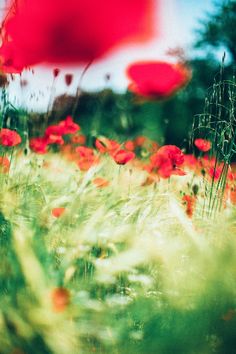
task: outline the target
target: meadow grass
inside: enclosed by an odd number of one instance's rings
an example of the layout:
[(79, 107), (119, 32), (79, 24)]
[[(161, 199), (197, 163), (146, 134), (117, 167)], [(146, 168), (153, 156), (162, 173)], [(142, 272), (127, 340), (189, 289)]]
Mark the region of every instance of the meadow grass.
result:
[[(75, 163), (66, 161), (60, 154), (50, 153), (41, 156), (31, 153), (27, 155), (14, 153), (11, 169), (8, 174), (1, 174), (1, 211), (0, 216), (1, 230), (0, 353), (49, 354), (69, 354), (112, 353), (116, 354), (219, 353), (235, 353), (235, 311), (236, 271), (235, 208), (229, 201), (215, 219), (202, 217), (202, 208), (205, 196), (203, 176), (194, 176), (190, 170), (186, 176), (173, 176), (145, 186), (147, 173), (133, 164), (119, 166), (109, 157), (104, 156), (99, 164), (95, 164), (86, 172), (81, 172)], [(199, 188), (197, 204), (193, 217), (189, 218), (185, 211), (181, 196), (193, 178)], [(60, 309), (51, 295), (58, 288), (68, 290), (68, 301)], [(109, 181), (109, 185), (100, 189), (92, 182), (96, 177), (102, 177)], [(58, 219), (52, 215), (52, 210), (59, 207), (65, 208), (64, 212)]]

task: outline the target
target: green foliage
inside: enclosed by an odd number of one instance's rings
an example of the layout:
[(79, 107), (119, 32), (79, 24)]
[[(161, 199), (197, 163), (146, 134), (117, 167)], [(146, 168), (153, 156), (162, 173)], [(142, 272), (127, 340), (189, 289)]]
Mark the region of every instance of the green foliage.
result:
[[(152, 140), (163, 141), (163, 131), (160, 112), (161, 108), (157, 102), (148, 102), (144, 103), (138, 102), (132, 94), (128, 92), (125, 94), (117, 94), (110, 90), (104, 90), (97, 93), (82, 93), (78, 99), (76, 111), (74, 112), (75, 118), (82, 128), (84, 133), (92, 137), (96, 137), (100, 135), (110, 136), (112, 138), (126, 139), (135, 137), (138, 135), (144, 135), (149, 136)], [(77, 100), (72, 96), (62, 95), (55, 99), (49, 121), (54, 122), (65, 118), (65, 115), (72, 114)]]
[(236, 52), (235, 48), (236, 36), (235, 32), (236, 20), (236, 4), (235, 0), (228, 0), (220, 2), (216, 5), (215, 12), (211, 14), (208, 14), (208, 19), (202, 22), (202, 28), (199, 32), (199, 39), (197, 43), (196, 42), (196, 47), (201, 48), (205, 48), (208, 46), (217, 48), (222, 47), (230, 54), (233, 62), (236, 62)]

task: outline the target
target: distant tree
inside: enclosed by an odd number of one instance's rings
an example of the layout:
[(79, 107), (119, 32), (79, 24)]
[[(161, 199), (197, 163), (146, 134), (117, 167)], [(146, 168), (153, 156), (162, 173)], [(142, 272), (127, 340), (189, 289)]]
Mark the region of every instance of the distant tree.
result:
[(216, 2), (215, 12), (208, 14), (207, 20), (201, 21), (201, 27), (199, 31), (199, 39), (195, 46), (198, 48), (205, 48), (209, 46), (217, 48), (223, 47), (231, 56), (233, 62), (236, 62), (236, 0), (223, 0), (221, 4)]

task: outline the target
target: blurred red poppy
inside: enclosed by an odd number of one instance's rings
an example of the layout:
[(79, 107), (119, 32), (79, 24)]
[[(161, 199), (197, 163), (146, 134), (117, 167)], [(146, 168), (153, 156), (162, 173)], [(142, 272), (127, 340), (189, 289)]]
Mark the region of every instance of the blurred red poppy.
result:
[(183, 170), (179, 168), (184, 162), (184, 155), (183, 153), (177, 146), (173, 145), (165, 145), (160, 148), (155, 154), (150, 157), (150, 161), (151, 163), (149, 167), (148, 165), (148, 172), (152, 172), (156, 171), (158, 173), (160, 177), (164, 178), (168, 178), (172, 175), (178, 175), (182, 176), (186, 174)]
[(140, 62), (134, 63), (129, 66), (127, 70), (127, 75), (131, 82), (129, 86), (129, 90), (140, 96), (150, 99), (155, 99), (155, 100), (167, 98), (173, 94), (185, 85), (187, 84), (191, 77), (191, 73), (189, 69), (182, 64), (178, 63), (176, 64), (158, 61), (148, 61), (144, 62)]
[(109, 186), (109, 183), (111, 183), (107, 180), (103, 178), (99, 177), (96, 178), (92, 181), (94, 185), (98, 188), (103, 188)]
[(182, 197), (182, 201), (183, 203), (186, 207), (186, 214), (190, 217), (194, 216), (193, 215), (194, 209), (196, 202), (196, 197), (194, 196), (189, 195), (185, 195)]
[(57, 63), (86, 63), (102, 56), (112, 48), (125, 42), (142, 41), (149, 39), (154, 33), (154, 16), (159, 0), (123, 0), (66, 0), (40, 0), (17, 0), (17, 12), (14, 0), (9, 0), (11, 7), (2, 25), (2, 35), (3, 43), (0, 51), (3, 68), (11, 70), (19, 70), (24, 67), (42, 62)]
[(46, 154), (47, 152), (47, 139), (44, 137), (35, 137), (30, 139), (29, 145), (32, 151), (39, 154)]
[(72, 117), (71, 116), (67, 116), (65, 120), (64, 120), (59, 123), (59, 127), (62, 127), (63, 129), (63, 134), (73, 134), (80, 130), (80, 126), (74, 122)]
[(97, 156), (95, 156), (93, 149), (83, 146), (78, 146), (75, 150), (75, 151), (78, 155), (78, 158), (77, 163), (81, 171), (86, 171), (95, 164), (99, 161)]
[(206, 152), (210, 150), (211, 148), (211, 142), (205, 139), (197, 138), (199, 139), (195, 139), (194, 143), (197, 148), (201, 151)]
[(65, 129), (64, 124), (60, 125), (51, 125), (47, 127), (45, 131), (45, 135), (46, 137), (50, 135), (56, 135), (61, 136), (65, 134)]
[(101, 137), (96, 139), (95, 144), (96, 148), (98, 149), (100, 153), (113, 153), (119, 149), (120, 147), (120, 145), (117, 141), (109, 139), (105, 137)]
[(47, 136), (46, 139), (48, 145), (55, 144), (59, 145), (63, 145), (64, 143), (64, 141), (62, 137), (63, 136), (51, 134)]
[(65, 208), (63, 207), (59, 207), (57, 208), (53, 208), (52, 211), (52, 215), (57, 218), (58, 218), (65, 212)]
[(6, 157), (0, 156), (0, 173), (7, 173), (9, 171), (10, 167), (10, 162), (8, 158)]
[(143, 146), (147, 139), (145, 136), (139, 136), (135, 138), (134, 143), (136, 147), (138, 147)]
[(182, 165), (184, 162), (184, 155), (180, 148), (174, 145), (164, 145), (157, 151), (157, 155), (162, 155), (167, 157), (175, 167), (178, 166)]
[(82, 134), (78, 134), (80, 135), (75, 135), (71, 136), (71, 139), (70, 139), (73, 144), (75, 144), (84, 145), (86, 142), (86, 136)]
[(130, 151), (123, 150), (119, 150), (112, 155), (112, 156), (114, 160), (117, 164), (122, 165), (126, 164), (130, 161), (135, 158), (135, 153)]
[(78, 154), (80, 158), (86, 158), (94, 156), (94, 152), (92, 148), (87, 147), (83, 146), (78, 146), (75, 150)]
[(230, 200), (233, 205), (236, 205), (236, 187), (235, 186), (231, 188), (230, 191)]
[(1, 145), (10, 147), (15, 146), (21, 143), (21, 138), (19, 134), (16, 131), (8, 129), (9, 128), (2, 128), (0, 131), (0, 143)]
[(54, 288), (51, 293), (51, 297), (53, 309), (56, 312), (63, 312), (70, 302), (70, 292), (66, 288), (60, 287), (58, 288)]
[(125, 149), (129, 151), (134, 151), (135, 149), (135, 145), (133, 141), (131, 140), (129, 140), (125, 142), (124, 145)]

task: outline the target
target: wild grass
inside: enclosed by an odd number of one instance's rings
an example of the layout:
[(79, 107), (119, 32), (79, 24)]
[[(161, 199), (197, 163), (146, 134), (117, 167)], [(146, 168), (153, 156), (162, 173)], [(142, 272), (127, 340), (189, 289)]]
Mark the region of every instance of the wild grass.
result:
[[(200, 176), (194, 181), (200, 185), (199, 197), (193, 218), (188, 217), (182, 204), (180, 191), (184, 191), (192, 176), (190, 172), (187, 176), (172, 176), (170, 180), (165, 180), (145, 186), (146, 172), (132, 165), (118, 166), (109, 158), (104, 157), (100, 164), (94, 166), (86, 172), (81, 172), (75, 163), (66, 161), (58, 154), (49, 153), (40, 157), (32, 153), (26, 156), (15, 154), (9, 174), (1, 175), (0, 206), (1, 274), (0, 311), (0, 353), (49, 354), (87, 354), (94, 353), (135, 354), (156, 354), (179, 353), (184, 354), (235, 353), (236, 270), (235, 207), (228, 203), (215, 220), (201, 218), (205, 191)], [(56, 288), (68, 289), (70, 295), (69, 304), (61, 311), (55, 311), (51, 293)], [(97, 188), (92, 181), (99, 176), (107, 179), (110, 183), (106, 188)], [(64, 207), (66, 212), (56, 219), (51, 212), (54, 207)]]
[[(200, 135), (202, 137), (212, 142), (212, 147), (208, 156), (215, 159), (214, 163), (212, 179), (210, 183), (206, 180), (205, 187), (205, 192), (206, 200), (203, 211), (203, 215), (214, 216), (219, 212), (220, 212), (224, 201), (224, 194), (227, 182), (228, 174), (230, 171), (230, 163), (235, 160), (236, 148), (236, 83), (234, 74), (230, 79), (224, 79), (224, 56), (223, 58), (221, 69), (213, 84), (209, 89), (205, 101), (205, 106), (204, 113), (196, 116), (193, 122), (192, 137), (191, 142)], [(216, 178), (218, 168), (220, 170), (220, 174), (219, 178)]]

